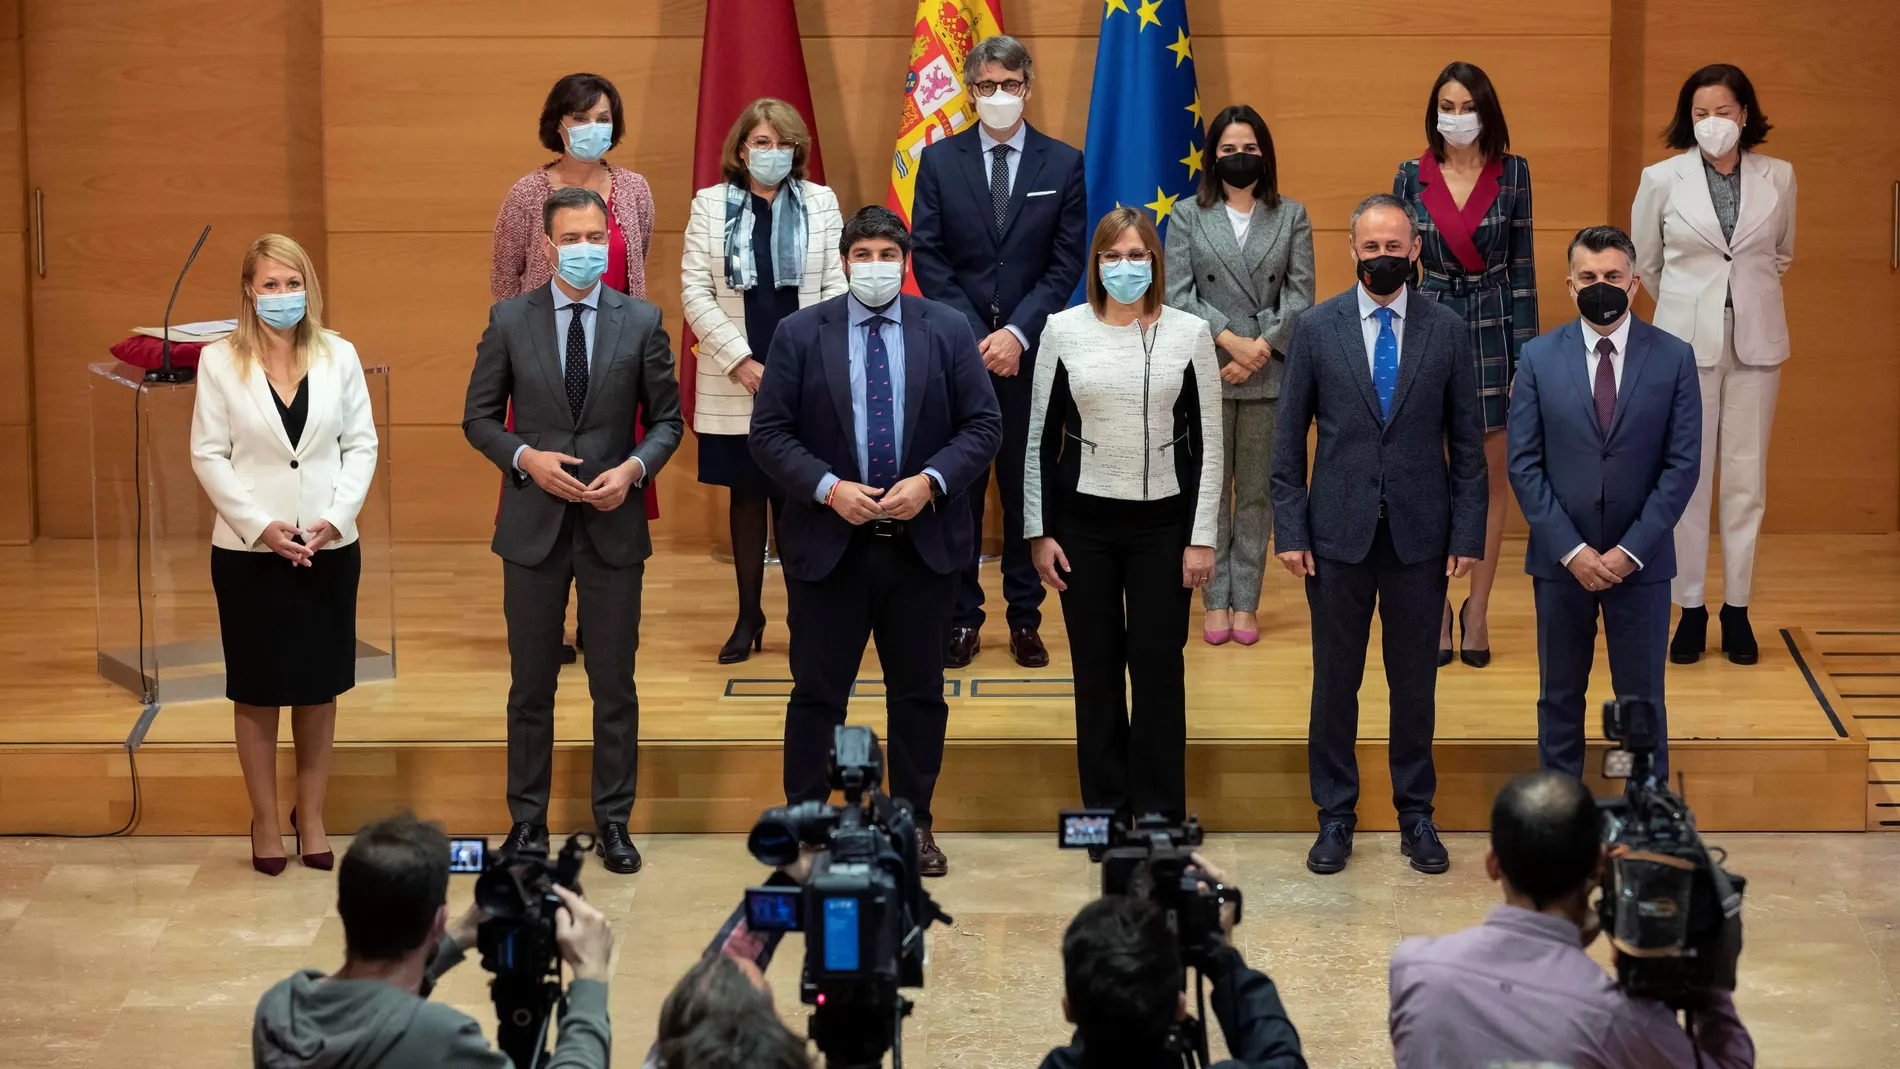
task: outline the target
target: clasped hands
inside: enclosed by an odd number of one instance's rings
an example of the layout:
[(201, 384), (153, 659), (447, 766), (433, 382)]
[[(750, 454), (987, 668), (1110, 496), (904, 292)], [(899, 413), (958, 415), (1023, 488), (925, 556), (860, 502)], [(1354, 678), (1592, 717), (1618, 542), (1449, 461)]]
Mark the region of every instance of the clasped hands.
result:
[(261, 534), (260, 539), (267, 548), (297, 566), (310, 567), (317, 551), (342, 535), (329, 520), (320, 520), (310, 528), (299, 528), (283, 521), (272, 521)]
[(579, 458), (560, 453), (527, 447), (521, 451), (518, 466), (544, 491), (562, 500), (587, 503), (604, 512), (616, 509), (624, 503), (633, 484), (644, 475), (644, 465), (636, 458), (631, 458), (619, 465), (603, 472), (590, 483), (584, 484), (565, 469), (563, 465), (579, 466), (582, 462)]
[(1216, 341), (1221, 350), (1230, 357), (1230, 362), (1220, 367), (1220, 375), (1225, 382), (1237, 385), (1245, 382), (1264, 367), (1271, 358), (1273, 349), (1264, 338), (1244, 338), (1234, 334), (1229, 330), (1224, 330)]
[(1566, 566), (1586, 590), (1596, 592), (1605, 590), (1621, 581), (1636, 570), (1636, 562), (1618, 545), (1602, 555), (1586, 544), (1573, 555)]
[(905, 521), (912, 519), (934, 500), (934, 487), (928, 474), (920, 473), (900, 481), (887, 490), (860, 483), (840, 480), (831, 491), (827, 503), (834, 512), (854, 526), (882, 519)]

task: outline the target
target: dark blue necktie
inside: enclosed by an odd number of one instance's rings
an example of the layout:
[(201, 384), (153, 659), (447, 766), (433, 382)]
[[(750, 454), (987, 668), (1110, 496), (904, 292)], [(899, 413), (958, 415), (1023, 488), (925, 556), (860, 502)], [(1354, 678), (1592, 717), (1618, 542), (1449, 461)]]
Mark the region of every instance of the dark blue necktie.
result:
[(1379, 331), (1375, 342), (1373, 361), (1373, 379), (1380, 406), (1382, 419), (1389, 421), (1398, 377), (1399, 364), (1397, 339), (1393, 326), (1393, 314), (1390, 308), (1382, 307), (1374, 310), (1379, 322)]
[(864, 474), (865, 484), (887, 490), (898, 480), (898, 449), (895, 437), (895, 406), (888, 353), (881, 335), (881, 328), (892, 321), (882, 316), (873, 315), (863, 322), (867, 331), (865, 401), (867, 421), (867, 470)]

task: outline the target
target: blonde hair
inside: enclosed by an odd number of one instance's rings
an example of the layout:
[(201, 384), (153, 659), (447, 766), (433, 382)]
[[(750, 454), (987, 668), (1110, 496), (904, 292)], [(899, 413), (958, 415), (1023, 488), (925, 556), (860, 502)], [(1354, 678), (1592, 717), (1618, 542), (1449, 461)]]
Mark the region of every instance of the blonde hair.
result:
[(268, 259), (286, 265), (301, 276), (306, 297), (306, 309), (303, 317), (293, 330), (291, 341), (299, 378), (307, 373), (313, 358), (327, 354), (327, 347), (323, 340), (321, 291), (311, 259), (303, 247), (289, 236), (268, 232), (254, 240), (243, 259), (236, 329), (228, 340), (240, 375), (247, 378), (252, 365), (258, 363), (265, 348), (268, 329), (257, 316), (252, 284), (259, 260)]
[(1096, 229), (1091, 245), (1086, 275), (1086, 294), (1089, 303), (1098, 315), (1103, 314), (1108, 297), (1100, 276), (1100, 254), (1113, 248), (1125, 230), (1134, 229), (1151, 255), (1152, 271), (1151, 282), (1142, 299), (1140, 315), (1151, 316), (1158, 312), (1165, 298), (1166, 277), (1164, 252), (1158, 231), (1148, 214), (1140, 208), (1124, 206), (1113, 209), (1102, 217)]
[(761, 124), (770, 125), (780, 141), (789, 142), (793, 147), (793, 162), (789, 178), (800, 180), (806, 178), (811, 145), (808, 127), (796, 109), (784, 101), (769, 97), (763, 97), (753, 102), (743, 110), (728, 134), (722, 150), (721, 167), (728, 181), (742, 182), (749, 170), (741, 160), (739, 153), (752, 130)]

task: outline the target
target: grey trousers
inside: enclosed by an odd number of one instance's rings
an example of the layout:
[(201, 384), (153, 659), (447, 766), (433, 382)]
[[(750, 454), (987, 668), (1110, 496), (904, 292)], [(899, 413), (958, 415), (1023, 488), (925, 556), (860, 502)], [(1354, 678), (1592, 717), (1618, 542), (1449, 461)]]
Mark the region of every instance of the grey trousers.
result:
[[(504, 560), (504, 604), (512, 678), (507, 707), (508, 801), (512, 821), (545, 824), (550, 790), (554, 735), (554, 704), (561, 663), (561, 649), (570, 585), (578, 595), (578, 626), (586, 635), (584, 662), (593, 706), (592, 805), (595, 824), (627, 821), (635, 798), (639, 712), (634, 679), (644, 562), (618, 568), (601, 559), (576, 516), (579, 506), (572, 506), (549, 557), (532, 567)], [(626, 507), (641, 507), (637, 498)]]
[(1204, 609), (1257, 612), (1272, 522), (1269, 475), (1278, 399), (1258, 399), (1221, 401), (1224, 457), (1222, 492), (1218, 497), (1215, 572), (1203, 591)]

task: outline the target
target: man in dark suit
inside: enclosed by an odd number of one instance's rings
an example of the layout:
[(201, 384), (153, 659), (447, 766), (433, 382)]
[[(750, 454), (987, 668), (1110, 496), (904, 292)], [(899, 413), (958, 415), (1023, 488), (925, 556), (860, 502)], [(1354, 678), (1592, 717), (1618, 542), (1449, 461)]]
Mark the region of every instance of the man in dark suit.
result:
[[(1615, 694), (1653, 700), (1658, 714), (1658, 735), (1665, 741), (1664, 676), (1669, 640), (1670, 582), (1677, 570), (1673, 531), (1696, 487), (1700, 470), (1702, 404), (1693, 349), (1689, 344), (1629, 314), (1630, 298), (1638, 282), (1633, 241), (1618, 227), (1598, 226), (1581, 229), (1569, 245), (1569, 287), (1582, 316), (1526, 344), (1520, 360), (1508, 417), (1510, 479), (1531, 530), (1525, 568), (1533, 578), (1540, 655), (1539, 752), (1543, 767), (1581, 777), (1585, 753), (1585, 696), (1593, 662), (1599, 611), (1602, 615)], [(1657, 751), (1656, 773), (1667, 776), (1667, 745)]]
[(784, 782), (789, 803), (828, 798), (827, 758), (836, 727), (843, 723), (867, 637), (875, 637), (885, 689), (891, 794), (914, 806), (924, 875), (945, 875), (948, 865), (932, 834), (931, 801), (942, 760), (947, 722), (942, 649), (959, 571), (974, 547), (962, 497), (995, 456), (1002, 436), (1001, 418), (970, 327), (954, 308), (900, 294), (912, 240), (896, 212), (876, 205), (859, 210), (844, 226), (840, 244), (851, 291), (783, 319), (771, 342), (750, 426), (750, 450), (762, 469), (786, 490), (791, 503), (779, 523), (779, 546), (788, 592), (789, 655), (794, 679), (785, 725)]
[[(1029, 127), (1021, 113), (1032, 90), (1033, 61), (1021, 43), (1005, 35), (982, 40), (966, 57), (963, 80), (975, 99), (978, 126), (929, 147), (920, 158), (913, 208), (916, 244), (913, 270), (919, 293), (963, 313), (973, 329), (1003, 416), (1003, 440), (994, 462), (1003, 517), (1002, 574), (1012, 657), (1025, 668), (1044, 668), (1050, 659), (1039, 632), (1044, 591), (1032, 563), (1022, 525), (1022, 489), (1034, 356), (1046, 318), (1067, 307), (1084, 269), (1090, 233), (1082, 152)], [(962, 572), (944, 654), (947, 667), (967, 667), (980, 648), (984, 596), (979, 577), (980, 546), (989, 477), (987, 464), (966, 493), (974, 536)]]
[[(504, 603), (512, 677), (508, 701), (509, 805), (514, 824), (503, 849), (545, 841), (553, 741), (553, 712), (570, 584), (578, 594), (579, 624), (588, 636), (586, 670), (594, 706), (592, 797), (598, 851), (610, 872), (636, 873), (642, 862), (626, 831), (637, 779), (638, 702), (634, 679), (644, 562), (652, 550), (640, 492), (680, 444), (683, 429), (673, 359), (658, 307), (602, 285), (608, 239), (606, 206), (598, 195), (580, 186), (554, 191), (543, 209), (546, 256), (556, 269), (550, 284), (495, 305), (478, 347), (465, 402), (464, 436), (507, 476), (491, 548), (504, 560)], [(634, 445), (636, 417), (643, 422), (644, 439)], [(514, 428), (503, 422), (512, 402)]]
[[(1304, 577), (1311, 614), (1314, 672), (1309, 734), (1309, 775), (1322, 829), (1306, 863), (1316, 874), (1338, 873), (1350, 857), (1359, 787), (1355, 751), (1361, 686), (1375, 601), (1381, 619), (1383, 657), (1390, 694), (1389, 760), (1403, 852), (1420, 872), (1443, 873), (1450, 860), (1432, 821), (1435, 774), (1432, 759), (1438, 636), (1448, 577), (1463, 576), (1484, 551), (1487, 487), (1479, 393), (1464, 319), (1409, 287), (1420, 245), (1416, 221), (1402, 200), (1380, 193), (1362, 202), (1352, 215), (1349, 237), (1359, 284), (1306, 312), (1297, 321), (1282, 380), (1271, 476), (1276, 554), (1292, 574)], [(1308, 488), (1307, 435), (1316, 418), (1320, 429)]]

